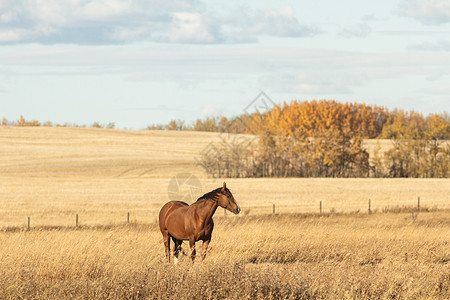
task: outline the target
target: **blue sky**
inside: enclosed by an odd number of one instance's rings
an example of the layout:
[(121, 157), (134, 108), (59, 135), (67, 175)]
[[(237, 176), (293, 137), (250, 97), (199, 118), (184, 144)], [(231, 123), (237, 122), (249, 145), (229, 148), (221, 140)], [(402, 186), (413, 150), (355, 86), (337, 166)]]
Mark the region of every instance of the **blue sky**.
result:
[(450, 0), (391, 0), (369, 1), (354, 0), (278, 1), (260, 1), (249, 4), (241, 1), (83, 0), (0, 0), (0, 118), (17, 119), (21, 114), (27, 119), (84, 124), (115, 122), (118, 128), (140, 129), (155, 123), (166, 123), (173, 119), (193, 120), (212, 115), (237, 116), (262, 90), (276, 103), (293, 100), (332, 99), (345, 102), (359, 102), (428, 113), (450, 111)]

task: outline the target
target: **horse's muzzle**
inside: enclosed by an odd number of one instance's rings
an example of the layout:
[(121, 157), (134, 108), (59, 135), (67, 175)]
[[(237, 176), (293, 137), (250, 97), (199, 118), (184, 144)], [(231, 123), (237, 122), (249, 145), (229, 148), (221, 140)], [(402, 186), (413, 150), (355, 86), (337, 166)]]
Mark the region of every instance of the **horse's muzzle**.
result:
[(240, 207), (236, 207), (238, 208), (232, 210), (232, 211), (235, 215), (239, 214), (241, 210)]

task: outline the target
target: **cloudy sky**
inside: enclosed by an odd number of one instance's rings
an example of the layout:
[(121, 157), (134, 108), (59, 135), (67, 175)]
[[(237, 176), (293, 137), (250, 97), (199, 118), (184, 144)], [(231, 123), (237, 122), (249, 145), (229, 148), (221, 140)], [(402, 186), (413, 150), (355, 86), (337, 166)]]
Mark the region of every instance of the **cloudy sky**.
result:
[(242, 1), (138, 0), (0, 0), (0, 118), (17, 119), (21, 114), (27, 119), (84, 124), (115, 122), (117, 127), (139, 129), (154, 123), (166, 123), (172, 119), (192, 120), (212, 115), (237, 116), (262, 90), (276, 103), (293, 100), (334, 99), (344, 102), (361, 102), (428, 113), (450, 111), (450, 0), (378, 0), (253, 1), (250, 5)]

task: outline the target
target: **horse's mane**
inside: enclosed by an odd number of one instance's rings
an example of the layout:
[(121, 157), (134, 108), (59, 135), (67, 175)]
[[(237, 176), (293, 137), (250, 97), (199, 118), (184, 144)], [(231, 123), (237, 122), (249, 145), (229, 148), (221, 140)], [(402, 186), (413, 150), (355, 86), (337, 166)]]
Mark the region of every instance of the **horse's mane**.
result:
[[(218, 188), (214, 190), (205, 194), (199, 198), (198, 198), (197, 202), (202, 200), (205, 199), (210, 199), (215, 200), (217, 196), (219, 193), (223, 194), (222, 189), (223, 188)], [(228, 190), (227, 187), (226, 190)]]

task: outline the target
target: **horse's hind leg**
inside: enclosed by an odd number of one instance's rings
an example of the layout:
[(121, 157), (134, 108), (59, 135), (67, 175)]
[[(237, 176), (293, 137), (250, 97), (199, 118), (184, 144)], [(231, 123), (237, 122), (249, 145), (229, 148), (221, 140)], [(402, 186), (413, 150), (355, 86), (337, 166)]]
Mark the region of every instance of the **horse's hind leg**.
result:
[(172, 239), (174, 243), (174, 263), (177, 264), (178, 260), (178, 256), (181, 250), (182, 250), (181, 247), (183, 241), (182, 240), (178, 240), (172, 237)]
[(205, 240), (203, 241), (202, 250), (202, 259), (203, 261), (206, 257), (206, 253), (210, 242), (210, 238), (209, 240)]
[(166, 258), (169, 263), (170, 263), (170, 240), (168, 232), (162, 232), (163, 236), (164, 243), (165, 247)]
[(194, 238), (190, 238), (189, 241), (191, 252), (191, 256), (192, 262), (194, 262), (196, 254), (195, 245), (195, 240)]

